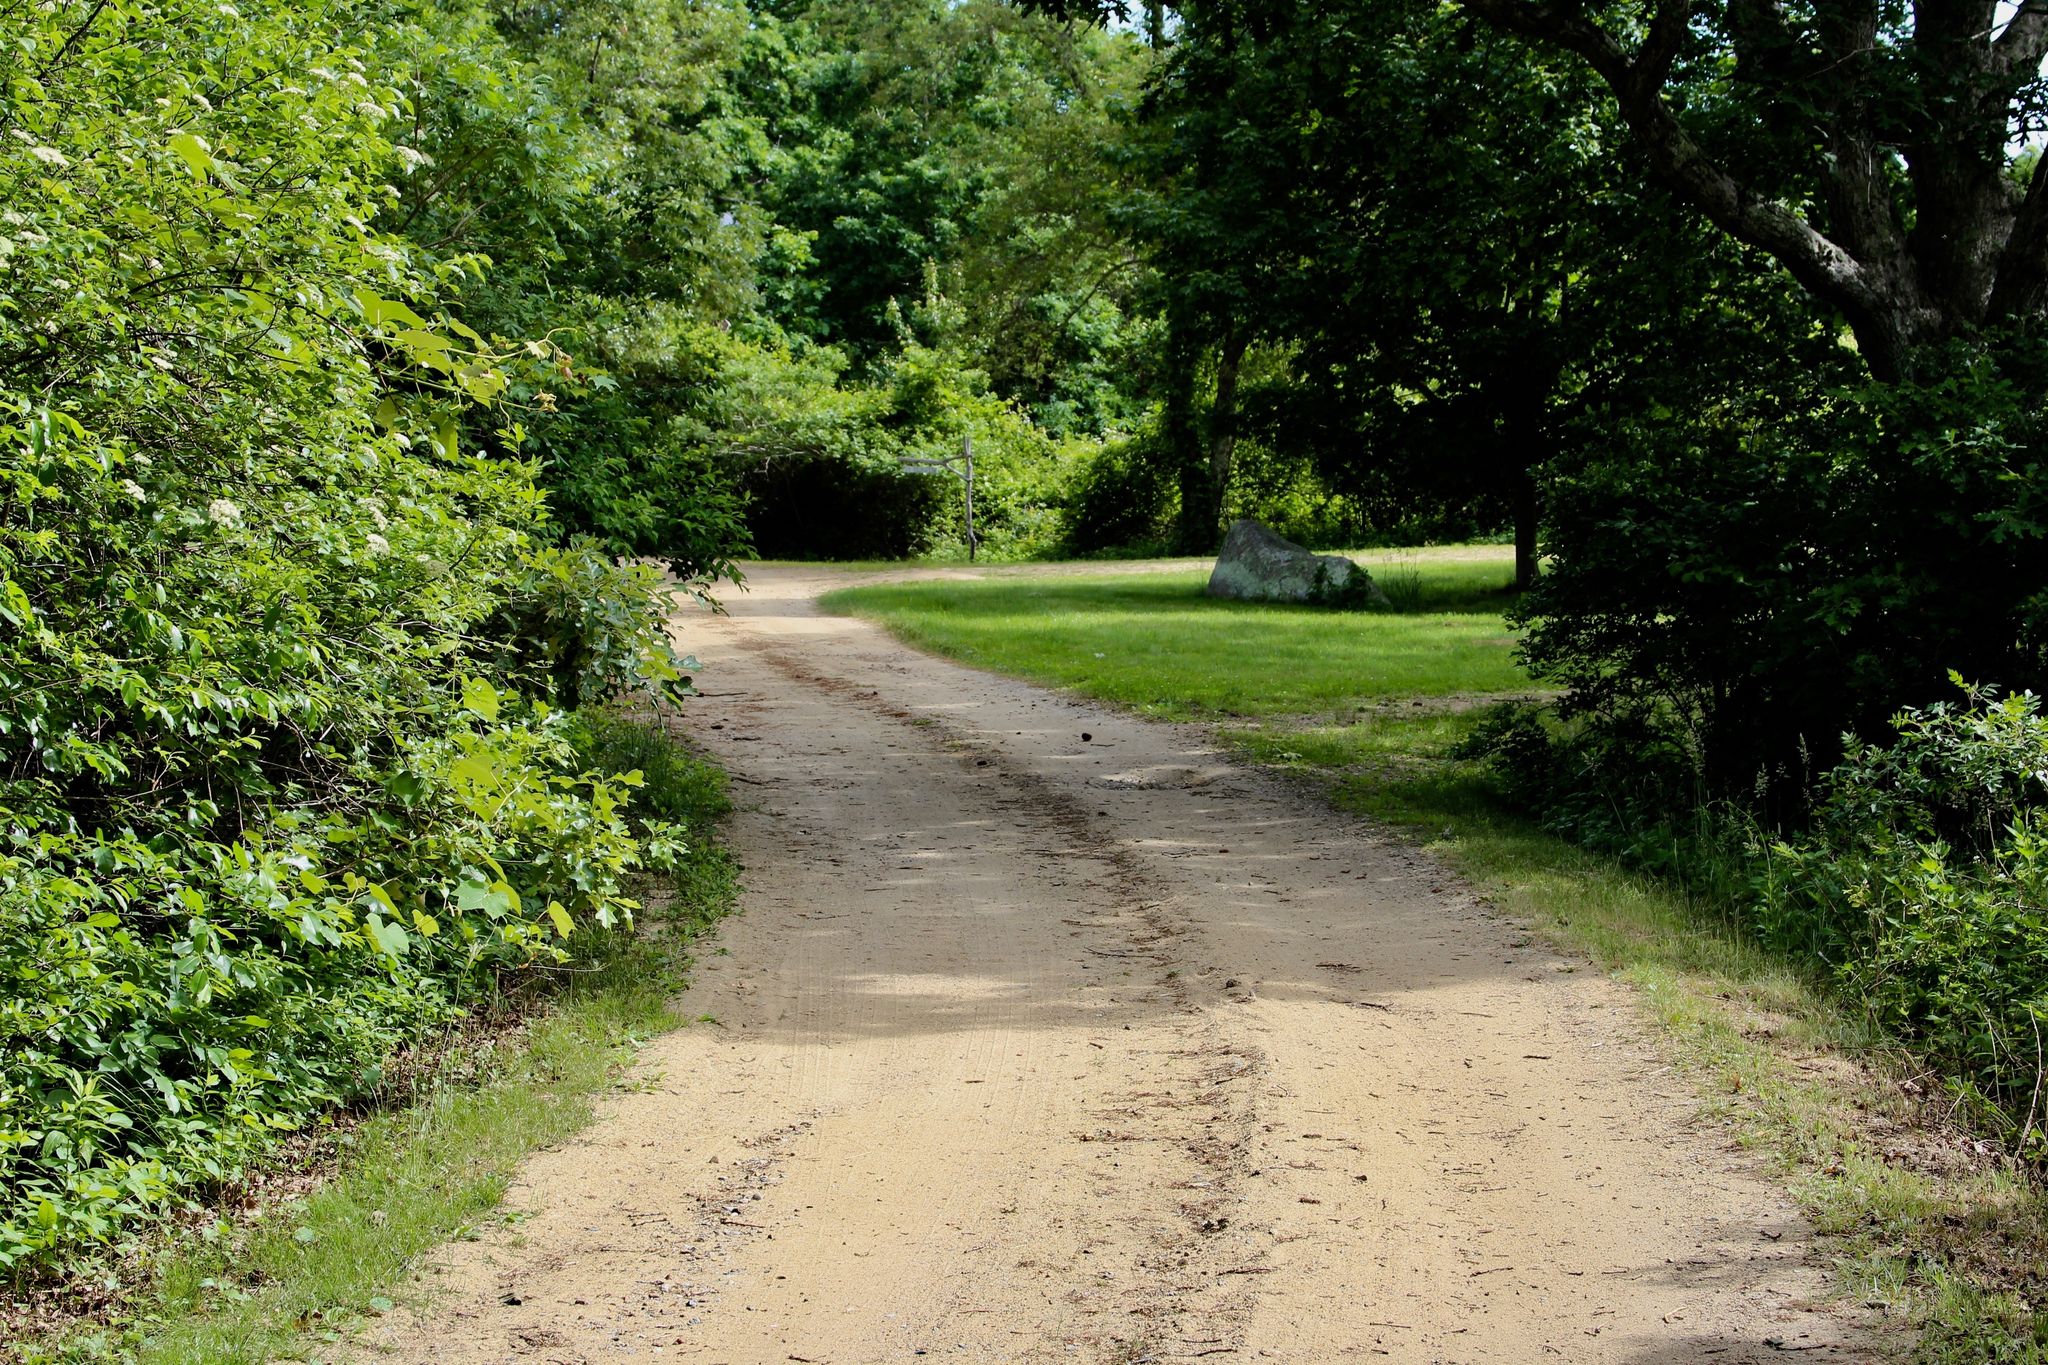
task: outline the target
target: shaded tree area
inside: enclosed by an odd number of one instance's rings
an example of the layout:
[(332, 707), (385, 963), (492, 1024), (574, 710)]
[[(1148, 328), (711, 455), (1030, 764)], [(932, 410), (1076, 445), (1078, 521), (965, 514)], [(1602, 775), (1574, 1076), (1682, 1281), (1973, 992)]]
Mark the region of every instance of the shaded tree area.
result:
[(1681, 369), (1689, 379), (1708, 369), (1726, 382), (1756, 369), (1758, 333), (1799, 328), (1781, 296), (1743, 280), (1736, 254), (1687, 233), (1666, 202), (1623, 193), (1611, 164), (1612, 129), (1601, 124), (1588, 82), (1424, 4), (1361, 11), (1192, 11), (1158, 96), (1167, 176), (1133, 216), (1176, 264), (1168, 319), (1213, 338), (1217, 382), (1205, 450), (1189, 439), (1181, 464), (1207, 475), (1199, 496), (1183, 493), (1184, 541), (1192, 548), (1213, 545), (1228, 475), (1227, 447), (1241, 420), (1231, 383), (1248, 338), (1287, 349), (1285, 372), (1244, 395), (1270, 448), (1310, 461), (1332, 487), (1374, 502), (1453, 510), (1472, 527), (1513, 526), (1522, 587), (1536, 578), (1537, 477), (1586, 408), (1645, 403)]
[[(385, 52), (414, 71), (409, 125), (397, 131), (412, 161), (383, 222), (444, 263), (488, 259), (490, 268), (465, 287), (469, 311), (487, 331), (548, 337), (565, 361), (518, 396), (532, 401), (523, 429), (561, 532), (718, 575), (748, 546), (773, 554), (908, 554), (959, 538), (958, 512), (931, 479), (906, 477), (899, 464), (976, 434), (998, 486), (983, 507), (998, 543), (1051, 543), (1058, 440), (1090, 440), (1129, 420), (1131, 399), (1116, 381), (1133, 258), (1104, 220), (1115, 178), (1101, 172), (1146, 65), (1137, 43), (1064, 28), (1002, 5), (906, 0), (884, 7), (609, 0), (582, 8), (479, 2), (397, 9), (387, 17)], [(849, 498), (880, 509), (870, 528), (843, 513)]]
[[(1155, 460), (1178, 489), (1180, 546), (1213, 545), (1228, 496), (1230, 449), (1253, 433), (1264, 454), (1310, 462), (1329, 492), (1365, 503), (1460, 511), (1474, 527), (1513, 526), (1531, 666), (1567, 686), (1566, 714), (1670, 730), (1687, 781), (1790, 812), (1848, 733), (1877, 736), (1894, 708), (1943, 697), (1951, 670), (2013, 688), (2044, 682), (2040, 425), (2043, 191), (2033, 172), (2048, 18), (2034, 5), (1547, 3), (1242, 5), (1225, 2), (1176, 6), (1124, 223), (1154, 263), (1162, 339)], [(1143, 21), (1134, 7), (1038, 6), (1069, 21)], [(1244, 382), (1246, 350), (1276, 358)]]
[[(1121, 480), (1175, 508), (1177, 545), (1205, 550), (1246, 484), (1288, 464), (1314, 469), (1325, 506), (1368, 508), (1374, 523), (1515, 528), (1521, 658), (1559, 700), (1491, 715), (1458, 754), (1487, 761), (1494, 793), (1548, 830), (1662, 875), (1842, 993), (1882, 1034), (1912, 1047), (1966, 1118), (2026, 1161), (2044, 1159), (2042, 843), (2048, 832), (2048, 449), (2048, 179), (2040, 175), (2048, 5), (1973, 0), (1463, 0), (1463, 4), (1188, 0), (1158, 22), (1134, 5), (1051, 0), (1032, 7), (1069, 22), (1145, 26), (1164, 51), (1146, 97), (1123, 223), (1148, 260), (1158, 339), (1141, 380), (1156, 416)], [(2015, 1360), (2037, 1346), (2040, 1318), (2018, 1313)]]

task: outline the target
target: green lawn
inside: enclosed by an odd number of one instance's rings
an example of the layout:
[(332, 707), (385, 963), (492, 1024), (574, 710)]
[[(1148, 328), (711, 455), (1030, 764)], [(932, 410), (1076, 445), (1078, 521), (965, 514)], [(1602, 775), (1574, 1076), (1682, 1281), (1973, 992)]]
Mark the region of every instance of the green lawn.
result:
[(1398, 604), (1396, 610), (1363, 612), (1239, 603), (1206, 598), (1202, 571), (1006, 574), (974, 582), (910, 582), (852, 588), (828, 594), (825, 609), (872, 617), (920, 648), (1167, 717), (1337, 715), (1384, 699), (1526, 692), (1531, 684), (1514, 660), (1515, 636), (1501, 620), (1512, 564), (1499, 554), (1480, 552), (1469, 558), (1417, 558), (1375, 570)]
[(2034, 1184), (1996, 1165), (1894, 1161), (1886, 1147), (1928, 1121), (1902, 1093), (1883, 1043), (1860, 1018), (1738, 932), (1726, 901), (1640, 874), (1566, 843), (1500, 805), (1480, 766), (1451, 756), (1487, 696), (1536, 690), (1513, 660), (1514, 637), (1502, 620), (1510, 564), (1502, 551), (1474, 548), (1361, 555), (1400, 605), (1392, 612), (1352, 613), (1214, 602), (1201, 597), (1202, 570), (1186, 561), (1097, 569), (1053, 564), (992, 570), (981, 578), (863, 586), (829, 594), (825, 609), (875, 618), (914, 646), (1170, 719), (1207, 719), (1244, 758), (1318, 783), (1335, 809), (1403, 827), (1537, 931), (1634, 987), (1698, 1082), (1710, 1114), (1778, 1167), (1818, 1228), (1845, 1301), (1874, 1308), (1884, 1328), (1883, 1355), (1933, 1365), (2048, 1361), (2048, 1318), (2032, 1311), (2048, 1246), (2048, 1208)]

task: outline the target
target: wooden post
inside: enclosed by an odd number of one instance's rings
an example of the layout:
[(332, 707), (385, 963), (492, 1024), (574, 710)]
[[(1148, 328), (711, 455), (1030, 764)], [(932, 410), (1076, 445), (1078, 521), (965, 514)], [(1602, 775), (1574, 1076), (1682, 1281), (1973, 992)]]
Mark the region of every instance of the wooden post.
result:
[(977, 538), (974, 525), (973, 481), (974, 472), (971, 432), (963, 435), (963, 447), (966, 533), (971, 564), (976, 560)]

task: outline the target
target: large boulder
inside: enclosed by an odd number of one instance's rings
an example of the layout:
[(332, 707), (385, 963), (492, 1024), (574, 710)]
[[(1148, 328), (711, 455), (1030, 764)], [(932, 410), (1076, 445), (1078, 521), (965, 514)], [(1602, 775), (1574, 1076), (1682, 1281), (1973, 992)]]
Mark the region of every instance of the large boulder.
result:
[(1231, 525), (1206, 590), (1207, 595), (1242, 600), (1337, 605), (1384, 605), (1387, 598), (1362, 567), (1341, 556), (1316, 554), (1282, 538), (1254, 519), (1239, 519)]

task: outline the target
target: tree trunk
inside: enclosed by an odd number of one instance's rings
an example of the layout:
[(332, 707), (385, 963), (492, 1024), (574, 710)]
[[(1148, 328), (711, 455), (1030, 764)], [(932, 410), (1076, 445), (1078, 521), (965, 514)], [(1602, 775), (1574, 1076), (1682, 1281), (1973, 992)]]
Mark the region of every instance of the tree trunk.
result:
[(1497, 403), (1499, 442), (1496, 467), (1506, 481), (1513, 526), (1515, 549), (1515, 590), (1526, 591), (1534, 586), (1540, 573), (1539, 536), (1541, 512), (1537, 475), (1554, 453), (1548, 426), (1549, 408), (1564, 368), (1555, 338), (1531, 333), (1501, 357), (1503, 364), (1487, 387)]
[(1213, 531), (1204, 531), (1204, 510), (1209, 498), (1209, 482), (1204, 445), (1195, 415), (1195, 388), (1200, 350), (1193, 340), (1193, 330), (1186, 319), (1168, 314), (1165, 352), (1167, 369), (1161, 432), (1163, 455), (1176, 478), (1180, 505), (1175, 527), (1174, 549), (1181, 554), (1205, 554), (1214, 548)]
[(1147, 22), (1147, 42), (1156, 51), (1163, 50), (1166, 41), (1165, 30), (1165, 7), (1164, 0), (1147, 0), (1146, 10)]
[(1513, 513), (1515, 544), (1515, 571), (1514, 586), (1517, 591), (1527, 591), (1535, 585), (1540, 571), (1537, 542), (1540, 507), (1534, 463), (1525, 465), (1514, 474)]
[(1241, 364), (1248, 342), (1242, 334), (1233, 333), (1225, 338), (1218, 356), (1215, 397), (1209, 415), (1207, 465), (1208, 486), (1204, 510), (1211, 545), (1219, 543), (1222, 532), (1222, 509), (1227, 495), (1233, 463), (1238, 427), (1237, 391)]

